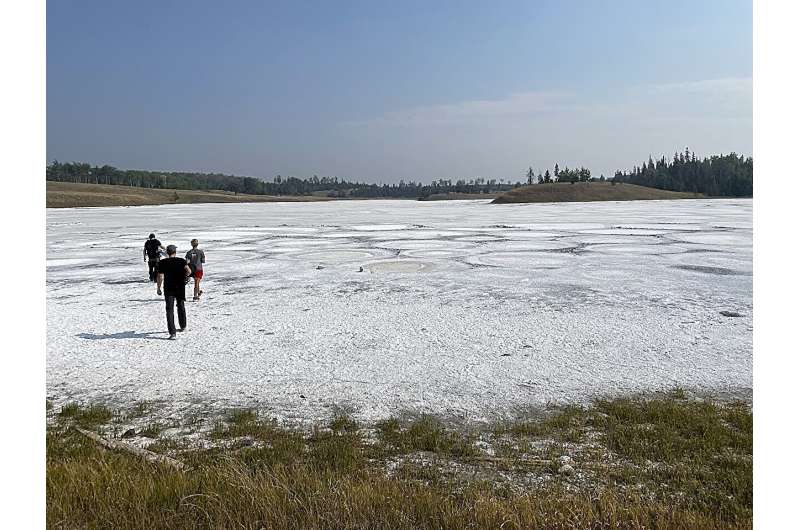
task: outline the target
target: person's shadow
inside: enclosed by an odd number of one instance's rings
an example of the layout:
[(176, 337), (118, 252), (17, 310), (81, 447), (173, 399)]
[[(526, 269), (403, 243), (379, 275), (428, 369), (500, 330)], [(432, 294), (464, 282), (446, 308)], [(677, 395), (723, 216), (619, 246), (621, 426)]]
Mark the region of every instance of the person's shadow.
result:
[(94, 340), (119, 339), (135, 339), (158, 340), (168, 340), (167, 337), (159, 336), (164, 334), (164, 332), (144, 332), (127, 331), (123, 332), (106, 334), (81, 333), (76, 335), (76, 336), (83, 339)]

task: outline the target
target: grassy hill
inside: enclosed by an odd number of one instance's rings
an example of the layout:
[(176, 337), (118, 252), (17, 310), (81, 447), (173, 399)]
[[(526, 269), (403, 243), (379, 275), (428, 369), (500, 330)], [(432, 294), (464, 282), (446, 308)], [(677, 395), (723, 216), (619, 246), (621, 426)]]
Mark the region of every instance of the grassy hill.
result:
[(425, 197), (421, 197), (417, 200), (424, 201), (458, 200), (468, 200), (493, 199), (498, 197), (505, 192), (475, 193), (463, 193), (449, 192), (447, 193), (443, 193), (433, 194)]
[[(232, 192), (212, 190), (186, 190), (146, 188), (111, 185), (72, 183), (47, 181), (46, 207), (51, 208), (157, 205), (164, 204), (267, 202), (296, 202), (332, 200), (320, 193), (304, 196), (283, 196), (236, 194)], [(609, 201), (699, 198), (700, 194), (675, 192), (629, 184), (612, 185), (607, 182), (540, 184), (522, 187), (503, 193), (475, 194), (464, 194), (452, 193), (432, 195), (420, 200), (485, 199), (494, 198), (493, 203), (565, 202)]]
[(668, 191), (630, 184), (617, 184), (613, 185), (609, 182), (584, 182), (580, 183), (561, 183), (539, 184), (525, 186), (511, 190), (494, 199), (493, 204), (567, 202), (616, 201), (639, 200), (661, 200), (699, 198), (704, 196), (700, 194)]
[(162, 204), (257, 202), (288, 202), (329, 200), (325, 197), (295, 196), (278, 196), (235, 194), (231, 192), (219, 191), (156, 189), (123, 186), (86, 184), (47, 181), (46, 207), (51, 208), (121, 206), (157, 205)]

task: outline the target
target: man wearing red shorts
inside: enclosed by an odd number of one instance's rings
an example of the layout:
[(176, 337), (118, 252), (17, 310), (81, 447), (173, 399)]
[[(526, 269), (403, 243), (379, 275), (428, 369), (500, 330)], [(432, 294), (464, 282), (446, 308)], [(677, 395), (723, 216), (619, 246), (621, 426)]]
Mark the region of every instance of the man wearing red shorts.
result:
[(199, 300), (200, 296), (203, 292), (200, 288), (201, 280), (203, 276), (203, 265), (205, 262), (205, 256), (204, 251), (198, 248), (199, 242), (197, 239), (192, 239), (191, 242), (192, 249), (187, 252), (185, 258), (194, 272), (193, 274), (194, 282), (194, 290), (193, 301)]

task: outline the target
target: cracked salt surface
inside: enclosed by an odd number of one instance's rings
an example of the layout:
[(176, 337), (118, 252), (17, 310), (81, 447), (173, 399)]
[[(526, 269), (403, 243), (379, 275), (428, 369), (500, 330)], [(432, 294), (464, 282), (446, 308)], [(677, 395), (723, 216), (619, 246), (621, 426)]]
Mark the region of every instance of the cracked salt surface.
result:
[[(485, 201), (422, 202), (408, 201), (180, 205), (47, 210), (47, 394), (59, 405), (71, 400), (100, 401), (126, 407), (140, 400), (158, 401), (167, 416), (242, 406), (257, 407), (266, 414), (292, 421), (317, 421), (328, 417), (334, 405), (347, 407), (366, 422), (411, 410), (474, 419), (503, 415), (523, 406), (586, 400), (593, 396), (668, 389), (675, 385), (712, 393), (752, 389), (752, 200), (689, 200), (679, 201), (490, 205)], [(163, 303), (147, 279), (140, 251), (146, 235), (154, 230), (163, 244), (177, 243), (180, 256), (196, 236), (208, 258), (202, 303), (187, 302), (188, 331), (176, 341), (166, 341)], [(738, 312), (743, 318), (726, 318), (720, 311)]]

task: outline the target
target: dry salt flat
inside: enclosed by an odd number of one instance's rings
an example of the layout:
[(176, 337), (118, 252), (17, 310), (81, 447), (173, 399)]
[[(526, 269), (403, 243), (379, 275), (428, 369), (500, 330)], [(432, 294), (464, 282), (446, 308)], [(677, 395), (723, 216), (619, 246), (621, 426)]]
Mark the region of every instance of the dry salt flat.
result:
[[(485, 201), (350, 201), (313, 203), (217, 204), (47, 210), (47, 395), (58, 405), (69, 401), (102, 402), (123, 407), (142, 400), (159, 402), (163, 414), (173, 416), (245, 406), (286, 421), (311, 422), (329, 417), (334, 407), (344, 407), (365, 422), (411, 411), (478, 420), (548, 403), (581, 402), (595, 396), (664, 390), (678, 385), (704, 393), (742, 392), (752, 388), (752, 200), (685, 200), (673, 201), (492, 205)], [(175, 243), (183, 254), (197, 236), (207, 256), (203, 301), (187, 303), (188, 331), (168, 342), (162, 300), (148, 281), (141, 245), (152, 230), (164, 244)]]

